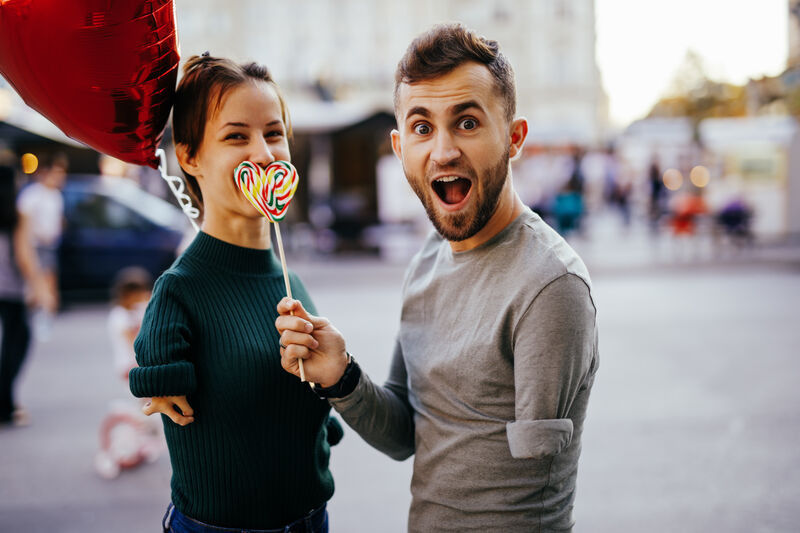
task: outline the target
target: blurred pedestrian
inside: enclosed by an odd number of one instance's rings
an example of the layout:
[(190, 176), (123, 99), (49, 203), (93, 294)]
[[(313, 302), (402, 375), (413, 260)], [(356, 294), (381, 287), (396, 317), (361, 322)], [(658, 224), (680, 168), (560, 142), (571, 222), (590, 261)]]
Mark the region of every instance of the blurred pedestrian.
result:
[(39, 169), (35, 175), (35, 181), (22, 189), (18, 197), (17, 204), (18, 210), (25, 215), (30, 222), (30, 233), (37, 255), (39, 265), (50, 292), (55, 297), (55, 306), (53, 310), (41, 310), (35, 315), (34, 332), (39, 340), (48, 340), (53, 314), (60, 306), (58, 282), (58, 251), (63, 231), (64, 222), (63, 218), (64, 208), (62, 193), (68, 167), (68, 160), (63, 154), (57, 153), (49, 156), (42, 156)]
[(605, 153), (604, 168), (604, 180), (607, 199), (608, 203), (617, 209), (621, 216), (623, 227), (626, 228), (630, 227), (631, 217), (630, 197), (632, 192), (632, 183), (629, 177), (622, 169), (616, 154), (615, 150), (612, 146), (607, 149)]
[(323, 387), (317, 390), (367, 442), (396, 460), (415, 455), (408, 531), (500, 531), (504, 532), (571, 531), (583, 422), (598, 362), (596, 314), (587, 268), (567, 243), (524, 204), (514, 190), (509, 161), (521, 152), (528, 130), (527, 120), (515, 116), (516, 100), (512, 68), (494, 42), (455, 24), (438, 26), (414, 40), (397, 67), (394, 102), (398, 128), (391, 134), (395, 153), (401, 160), (408, 180), (436, 228), (412, 261), (404, 281), (401, 323), (389, 377), (382, 387), (370, 379), (348, 353), (342, 336), (327, 320), (308, 313), (300, 302), (284, 299), (278, 306), (284, 369), (298, 375), (297, 357), (305, 359), (305, 373)]
[(581, 222), (585, 211), (584, 200), (585, 179), (582, 167), (583, 149), (576, 148), (573, 153), (570, 178), (562, 189), (556, 196), (554, 200), (553, 213), (559, 233), (566, 235), (581, 230)]
[(26, 300), (27, 287), (30, 306), (53, 311), (56, 301), (51, 286), (42, 274), (30, 235), (30, 222), (27, 215), (18, 211), (15, 204), (16, 192), (13, 168), (0, 163), (0, 319), (2, 323), (2, 343), (0, 347), (0, 424), (25, 425), (28, 421), (28, 413), (16, 403), (14, 397), (15, 383), (29, 350), (31, 337)]
[(697, 189), (689, 192), (684, 192), (675, 196), (671, 203), (669, 223), (674, 235), (679, 236), (691, 236), (695, 234), (697, 230), (699, 219), (709, 211), (703, 197), (702, 189)]
[[(330, 447), (342, 437), (341, 428), (329, 415), (330, 405), (319, 400), (310, 387), (281, 370), (278, 336), (272, 325), (277, 316), (276, 305), (285, 292), (282, 269), (271, 248), (270, 224), (236, 187), (233, 171), (246, 159), (263, 168), (276, 160), (290, 160), (290, 124), (287, 106), (266, 67), (254, 63), (239, 65), (229, 60), (206, 55), (191, 57), (184, 66), (173, 109), (173, 137), (188, 189), (203, 214), (201, 231), (174, 264), (157, 280), (135, 346), (138, 366), (130, 371), (130, 389), (136, 397), (152, 397), (144, 414), (161, 413), (172, 464), (172, 501), (163, 520), (164, 530), (177, 533), (266, 530), (328, 532), (326, 504), (334, 492), (333, 478), (328, 467)], [(299, 277), (290, 272), (292, 292), (309, 307), (314, 307)]]
[(651, 232), (657, 233), (662, 215), (664, 211), (666, 189), (663, 181), (660, 164), (657, 156), (653, 155), (648, 169), (649, 199), (649, 217)]
[(740, 246), (752, 244), (753, 240), (752, 225), (753, 213), (753, 209), (743, 196), (730, 199), (719, 209), (715, 216), (715, 222), (725, 236), (727, 236), (736, 247)]

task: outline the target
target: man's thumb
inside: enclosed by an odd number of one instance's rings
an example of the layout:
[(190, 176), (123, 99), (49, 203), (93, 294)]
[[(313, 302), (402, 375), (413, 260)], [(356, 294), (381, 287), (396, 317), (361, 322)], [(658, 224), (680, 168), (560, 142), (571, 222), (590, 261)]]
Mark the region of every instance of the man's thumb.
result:
[(322, 317), (317, 317), (312, 315), (308, 315), (307, 320), (309, 320), (313, 326), (315, 330), (323, 328), (329, 325), (330, 321), (326, 318)]

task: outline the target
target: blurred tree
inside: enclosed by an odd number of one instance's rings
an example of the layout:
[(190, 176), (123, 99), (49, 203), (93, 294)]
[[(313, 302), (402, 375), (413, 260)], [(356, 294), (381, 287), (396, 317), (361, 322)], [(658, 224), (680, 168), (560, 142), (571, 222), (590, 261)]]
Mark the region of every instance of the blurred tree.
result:
[(652, 108), (647, 117), (689, 117), (693, 124), (696, 140), (698, 125), (703, 119), (713, 117), (738, 117), (747, 115), (747, 93), (745, 87), (713, 80), (709, 78), (702, 56), (689, 49), (682, 63), (676, 71), (664, 96)]

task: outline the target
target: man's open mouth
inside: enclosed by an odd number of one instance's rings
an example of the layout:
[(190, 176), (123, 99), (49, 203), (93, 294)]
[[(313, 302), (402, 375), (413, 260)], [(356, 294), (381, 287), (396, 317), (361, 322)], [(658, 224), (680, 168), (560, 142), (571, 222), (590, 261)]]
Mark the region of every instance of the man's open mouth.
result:
[(446, 176), (434, 180), (432, 184), (434, 190), (443, 203), (450, 205), (456, 205), (462, 202), (467, 196), (471, 188), (471, 181), (467, 179), (455, 176)]

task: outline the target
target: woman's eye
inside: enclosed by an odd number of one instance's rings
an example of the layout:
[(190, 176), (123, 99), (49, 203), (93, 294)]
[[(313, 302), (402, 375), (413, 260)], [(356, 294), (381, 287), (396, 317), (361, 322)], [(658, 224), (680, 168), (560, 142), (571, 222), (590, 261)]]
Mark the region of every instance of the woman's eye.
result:
[(422, 135), (426, 135), (430, 133), (431, 129), (429, 125), (422, 123), (424, 124), (419, 124), (414, 127), (414, 132), (417, 134)]
[(265, 134), (265, 138), (267, 138), (278, 139), (283, 137), (283, 133), (284, 132), (280, 131), (275, 130), (277, 131), (272, 131)]
[(477, 121), (473, 119), (469, 118), (468, 119), (464, 119), (460, 124), (463, 129), (467, 130), (471, 130), (477, 127)]
[(225, 140), (241, 140), (245, 138), (241, 133), (229, 133), (225, 138)]

